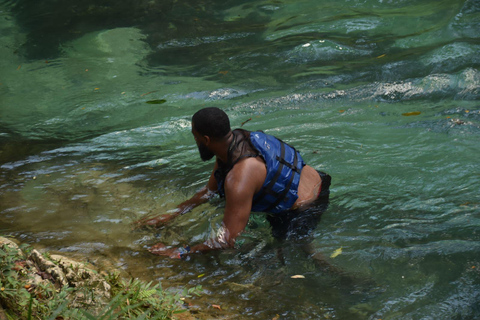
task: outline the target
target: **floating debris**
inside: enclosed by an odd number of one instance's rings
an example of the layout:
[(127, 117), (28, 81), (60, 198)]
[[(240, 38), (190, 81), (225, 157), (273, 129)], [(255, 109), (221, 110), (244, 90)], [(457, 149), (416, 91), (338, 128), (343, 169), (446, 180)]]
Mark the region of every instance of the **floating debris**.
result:
[(421, 114), (421, 112), (417, 111), (413, 112), (402, 113), (403, 116), (416, 116)]
[(342, 254), (342, 247), (340, 247), (340, 248), (334, 251), (330, 257), (333, 258), (337, 257), (338, 255)]
[(166, 103), (166, 100), (164, 99), (157, 99), (155, 100), (151, 100), (145, 102), (148, 104), (161, 104)]
[(152, 91), (145, 93), (141, 95), (142, 97), (148, 95), (159, 91), (160, 90), (156, 90)]
[(242, 126), (253, 119), (251, 118), (250, 118), (245, 121), (241, 123), (241, 127), (244, 127)]

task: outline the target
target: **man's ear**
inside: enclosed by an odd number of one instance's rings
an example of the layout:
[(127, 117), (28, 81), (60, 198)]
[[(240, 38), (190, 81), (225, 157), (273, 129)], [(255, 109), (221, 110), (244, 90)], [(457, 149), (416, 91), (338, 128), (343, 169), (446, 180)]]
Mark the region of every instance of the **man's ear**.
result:
[(205, 145), (208, 146), (210, 144), (211, 140), (209, 136), (205, 135), (203, 136), (205, 140)]

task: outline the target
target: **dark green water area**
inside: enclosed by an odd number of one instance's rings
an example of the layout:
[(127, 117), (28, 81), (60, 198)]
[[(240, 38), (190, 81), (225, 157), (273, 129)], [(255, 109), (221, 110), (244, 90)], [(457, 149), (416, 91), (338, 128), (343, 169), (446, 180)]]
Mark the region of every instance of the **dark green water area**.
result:
[[(67, 253), (93, 262), (105, 260), (138, 278), (160, 282), (173, 290), (202, 284), (205, 294), (193, 300), (191, 310), (208, 319), (455, 319), (480, 319), (480, 0), (267, 0), (263, 1), (215, 0), (77, 0), (0, 0), (0, 233), (51, 251)], [(159, 241), (174, 245), (204, 241), (217, 232), (225, 204), (218, 198), (175, 220), (170, 226), (154, 230), (132, 230), (132, 222), (150, 214), (166, 213), (205, 184), (213, 163), (201, 162), (190, 129), (191, 114), (204, 106), (217, 106), (228, 112), (233, 127), (262, 130), (296, 146), (308, 164), (333, 176), (329, 207), (312, 237), (313, 256), (304, 253), (295, 242), (276, 243), (262, 214), (256, 214), (239, 240), (244, 244), (237, 249), (196, 256), (186, 261), (153, 256), (146, 249)], [(302, 274), (304, 279), (290, 278)]]

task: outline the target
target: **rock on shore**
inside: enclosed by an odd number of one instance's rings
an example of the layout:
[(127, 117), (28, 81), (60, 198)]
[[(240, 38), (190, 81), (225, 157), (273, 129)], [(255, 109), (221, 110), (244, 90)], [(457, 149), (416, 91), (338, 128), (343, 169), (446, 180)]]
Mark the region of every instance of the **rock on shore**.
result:
[[(82, 288), (90, 288), (94, 293), (95, 301), (92, 301), (92, 296), (83, 294), (81, 290), (77, 291), (72, 299), (73, 306), (90, 305), (101, 305), (106, 302), (111, 298), (110, 285), (105, 281), (103, 276), (93, 269), (85, 264), (60, 255), (45, 255), (34, 249), (27, 255), (23, 252), (15, 242), (4, 237), (0, 237), (0, 248), (7, 246), (16, 250), (15, 263), (15, 270), (22, 274), (23, 284), (30, 292), (38, 288), (53, 285), (57, 291), (63, 287)], [(9, 307), (9, 301), (1, 301), (5, 306)]]

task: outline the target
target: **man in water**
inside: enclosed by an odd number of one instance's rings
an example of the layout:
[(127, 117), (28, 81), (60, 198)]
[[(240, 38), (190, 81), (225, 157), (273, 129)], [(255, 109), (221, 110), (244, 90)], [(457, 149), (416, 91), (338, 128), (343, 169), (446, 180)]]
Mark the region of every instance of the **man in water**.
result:
[[(329, 175), (318, 171), (305, 164), (301, 156), (293, 147), (274, 137), (260, 131), (252, 132), (241, 129), (231, 130), (228, 115), (219, 108), (203, 108), (195, 113), (192, 119), (192, 133), (198, 147), (201, 159), (206, 162), (216, 156), (216, 162), (207, 184), (190, 199), (178, 205), (176, 210), (172, 213), (149, 219), (140, 220), (137, 225), (160, 226), (206, 202), (215, 194), (225, 197), (226, 203), (222, 225), (216, 237), (198, 245), (172, 248), (160, 243), (150, 248), (151, 253), (180, 258), (187, 254), (234, 247), (235, 240), (247, 225), (251, 212), (265, 212), (272, 227), (272, 235), (278, 239), (295, 238), (307, 236), (316, 226), (322, 213), (328, 205), (329, 189), (331, 179)], [(311, 210), (314, 206), (317, 210)]]

